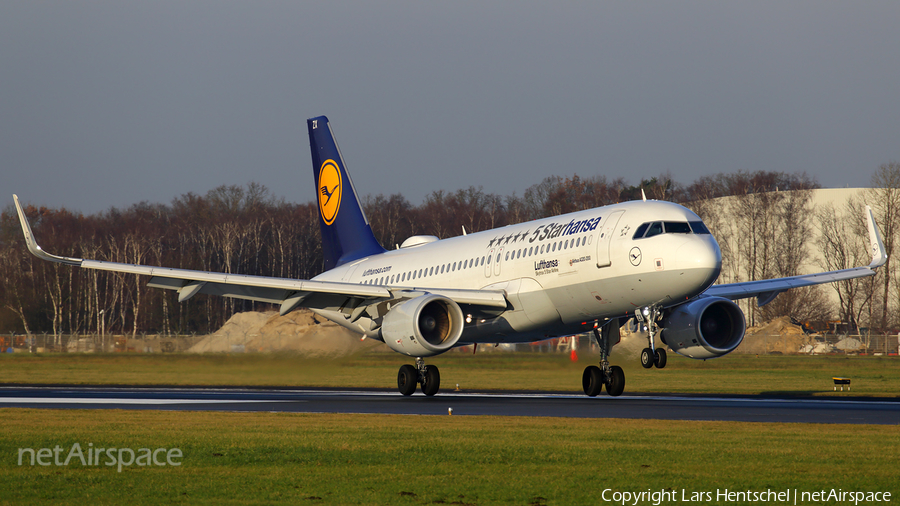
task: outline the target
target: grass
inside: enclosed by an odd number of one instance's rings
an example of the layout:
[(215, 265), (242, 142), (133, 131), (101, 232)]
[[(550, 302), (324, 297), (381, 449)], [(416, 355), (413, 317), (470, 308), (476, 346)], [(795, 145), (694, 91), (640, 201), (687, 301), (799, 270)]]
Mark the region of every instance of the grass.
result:
[[(892, 492), (894, 502), (900, 493), (895, 471), (900, 463), (900, 435), (892, 426), (867, 426), (536, 418), (129, 411), (0, 409), (0, 503), (107, 504), (400, 504), (481, 504), (603, 504), (602, 491), (675, 491), (681, 503), (681, 493), (723, 490), (785, 490), (812, 491), (836, 489)], [(125, 467), (120, 474), (115, 467), (84, 467), (80, 463), (43, 467), (17, 464), (17, 448), (69, 448), (76, 442), (84, 447), (179, 448), (183, 453), (181, 467)]]
[[(369, 352), (340, 359), (310, 359), (284, 354), (245, 354), (211, 355), (177, 354), (0, 354), (0, 383), (70, 384), (307, 386), (382, 388), (394, 388), (397, 368), (412, 359), (391, 353)], [(691, 394), (696, 393), (805, 396), (848, 396), (847, 392), (833, 392), (832, 376), (850, 376), (853, 395), (892, 397), (900, 396), (900, 359), (895, 357), (823, 356), (731, 355), (710, 361), (697, 361), (670, 354), (669, 365), (663, 370), (641, 368), (635, 358), (613, 358), (612, 363), (622, 365), (626, 373), (626, 393), (650, 392)], [(462, 390), (531, 390), (581, 392), (581, 372), (586, 365), (597, 362), (598, 357), (582, 353), (578, 362), (573, 362), (564, 354), (520, 353), (449, 353), (426, 360), (440, 367), (443, 389), (455, 388), (458, 383)]]
[[(550, 418), (190, 412), (104, 410), (41, 410), (0, 408), (0, 503), (107, 504), (401, 504), (486, 504), (559, 505), (605, 503), (603, 491), (671, 491), (676, 497), (661, 504), (680, 502), (695, 492), (790, 490), (887, 491), (900, 498), (895, 474), (900, 462), (900, 434), (891, 426)], [(290, 355), (86, 354), (0, 354), (0, 383), (183, 385), (324, 386), (393, 388), (398, 366), (410, 360), (395, 354), (372, 352), (334, 360), (312, 360)], [(613, 360), (626, 368), (627, 392), (697, 393), (847, 396), (832, 390), (831, 376), (852, 377), (853, 394), (896, 397), (900, 391), (900, 367), (896, 358), (884, 357), (731, 355), (705, 363), (672, 356), (665, 370), (643, 370), (634, 358)], [(577, 363), (564, 354), (450, 353), (427, 360), (441, 367), (444, 389), (480, 390), (522, 389), (579, 392), (582, 369), (598, 358), (583, 353)], [(107, 466), (43, 466), (17, 465), (18, 448), (70, 448), (75, 443), (107, 448), (179, 448), (183, 453), (182, 466), (126, 466), (121, 473)]]

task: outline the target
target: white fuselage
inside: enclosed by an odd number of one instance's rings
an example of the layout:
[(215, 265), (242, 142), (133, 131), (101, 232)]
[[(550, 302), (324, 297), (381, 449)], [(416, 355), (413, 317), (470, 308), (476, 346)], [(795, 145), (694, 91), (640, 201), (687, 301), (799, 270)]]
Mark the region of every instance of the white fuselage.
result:
[(635, 233), (642, 225), (663, 222), (676, 224), (669, 229), (702, 222), (695, 213), (677, 204), (659, 201), (632, 201), (504, 227), (443, 240), (416, 237), (407, 242), (416, 244), (358, 260), (323, 273), (314, 279), (366, 284), (426, 291), (430, 289), (492, 289), (505, 291), (511, 307), (491, 315), (475, 314), (465, 328), (460, 343), (505, 342), (527, 342), (579, 332), (592, 328), (598, 320), (633, 315), (634, 310), (649, 306), (666, 307), (680, 303), (699, 294), (715, 281), (721, 268), (721, 252), (712, 234), (679, 231), (635, 238)]

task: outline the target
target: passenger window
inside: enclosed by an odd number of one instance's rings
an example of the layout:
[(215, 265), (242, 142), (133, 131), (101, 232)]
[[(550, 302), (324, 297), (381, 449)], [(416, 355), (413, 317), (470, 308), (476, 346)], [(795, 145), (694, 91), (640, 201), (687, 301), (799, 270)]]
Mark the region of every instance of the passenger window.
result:
[(673, 233), (690, 234), (691, 230), (690, 226), (685, 222), (664, 222), (665, 233)]
[(663, 233), (662, 222), (653, 222), (649, 227), (645, 236), (645, 238), (653, 237), (654, 236)]
[(644, 235), (650, 223), (642, 223), (637, 229), (634, 235), (633, 234), (633, 239), (638, 239), (644, 237)]

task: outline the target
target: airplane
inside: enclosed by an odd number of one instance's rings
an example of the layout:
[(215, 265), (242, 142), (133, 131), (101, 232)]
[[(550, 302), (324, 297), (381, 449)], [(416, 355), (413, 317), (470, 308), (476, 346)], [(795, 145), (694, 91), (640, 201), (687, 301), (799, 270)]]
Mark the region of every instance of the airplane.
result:
[(701, 360), (724, 356), (739, 347), (746, 330), (744, 314), (733, 300), (756, 297), (761, 307), (788, 289), (873, 275), (888, 259), (871, 208), (865, 210), (873, 261), (867, 266), (801, 276), (715, 285), (722, 263), (718, 243), (697, 214), (675, 203), (642, 199), (497, 228), (441, 240), (428, 234), (410, 237), (395, 249), (387, 250), (378, 243), (366, 218), (327, 116), (307, 120), (322, 239), (325, 272), (308, 280), (207, 272), (56, 256), (43, 251), (37, 243), (16, 195), (15, 204), (29, 251), (41, 259), (86, 268), (150, 276), (147, 286), (176, 291), (180, 303), (200, 293), (280, 305), (281, 316), (301, 306), (358, 334), (384, 342), (390, 349), (413, 358), (415, 365), (405, 363), (398, 371), (397, 387), (402, 396), (412, 395), (418, 387), (428, 397), (440, 391), (440, 370), (424, 360), (460, 346), (503, 343), (527, 343), (591, 331), (599, 346), (601, 360), (583, 370), (582, 387), (587, 396), (597, 396), (604, 388), (611, 397), (623, 394), (625, 383), (624, 370), (608, 361), (613, 348), (620, 340), (620, 327), (633, 317), (648, 327), (648, 344), (640, 356), (644, 368), (664, 368), (667, 361), (666, 349), (655, 347), (655, 334), (674, 353)]

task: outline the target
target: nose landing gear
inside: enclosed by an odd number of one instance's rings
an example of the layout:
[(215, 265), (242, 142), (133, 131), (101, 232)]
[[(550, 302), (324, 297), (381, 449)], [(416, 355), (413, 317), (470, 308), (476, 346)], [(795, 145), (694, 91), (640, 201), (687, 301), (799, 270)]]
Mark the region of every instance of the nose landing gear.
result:
[(656, 349), (655, 344), (654, 337), (658, 329), (656, 322), (658, 315), (658, 310), (655, 308), (646, 307), (641, 310), (635, 310), (635, 318), (640, 322), (646, 322), (648, 331), (648, 347), (642, 350), (641, 355), (641, 364), (644, 368), (648, 369), (655, 366), (660, 369), (665, 368), (667, 361), (667, 355), (665, 349)]

